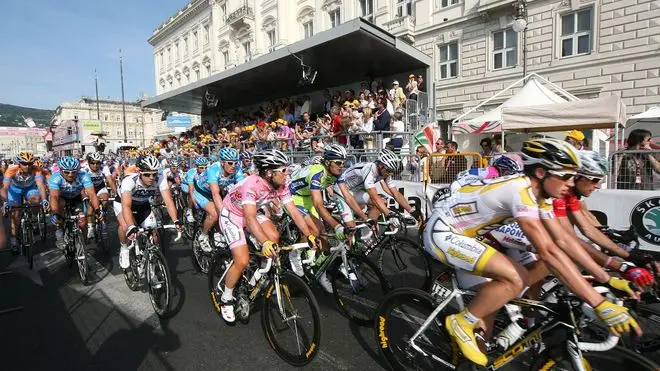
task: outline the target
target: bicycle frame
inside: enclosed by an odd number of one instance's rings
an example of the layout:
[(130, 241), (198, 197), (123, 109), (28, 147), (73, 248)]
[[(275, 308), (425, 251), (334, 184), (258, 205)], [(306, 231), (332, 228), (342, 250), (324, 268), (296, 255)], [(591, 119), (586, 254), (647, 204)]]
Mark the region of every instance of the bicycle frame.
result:
[[(533, 327), (525, 331), (524, 337), (511, 346), (486, 367), (490, 370), (496, 370), (507, 364), (533, 347), (539, 345), (542, 340), (543, 334), (554, 330), (558, 327), (562, 327), (567, 331), (566, 342), (567, 352), (571, 357), (572, 362), (577, 370), (584, 371), (581, 350), (605, 351), (613, 348), (620, 338), (611, 335), (602, 343), (583, 343), (578, 341), (572, 303), (546, 303), (534, 300), (519, 298), (515, 298), (508, 303), (533, 308), (547, 312), (549, 316)], [(436, 318), (445, 307), (455, 298), (459, 304), (460, 308), (464, 308), (463, 295), (477, 295), (472, 291), (459, 289), (454, 275), (452, 275), (452, 290), (436, 307), (422, 325), (408, 341), (413, 349), (426, 357), (430, 357), (450, 368), (455, 368), (455, 365), (432, 354), (426, 354), (415, 342)]]

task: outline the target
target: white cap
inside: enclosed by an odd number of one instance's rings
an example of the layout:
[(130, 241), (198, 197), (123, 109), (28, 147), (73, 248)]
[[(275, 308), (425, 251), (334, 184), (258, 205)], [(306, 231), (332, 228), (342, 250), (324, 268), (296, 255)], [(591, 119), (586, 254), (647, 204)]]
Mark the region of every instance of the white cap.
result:
[(399, 85), (399, 82), (396, 80), (395, 79), (392, 83), (393, 85), (397, 84), (395, 85)]

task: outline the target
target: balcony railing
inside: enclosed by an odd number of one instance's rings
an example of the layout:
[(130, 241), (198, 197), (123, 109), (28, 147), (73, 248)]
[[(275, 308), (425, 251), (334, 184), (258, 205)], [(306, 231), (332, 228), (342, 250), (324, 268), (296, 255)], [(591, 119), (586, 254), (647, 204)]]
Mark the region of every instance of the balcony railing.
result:
[(246, 20), (254, 20), (254, 15), (253, 8), (246, 4), (238, 8), (227, 16), (226, 22), (233, 27), (239, 28), (243, 26), (246, 22)]
[(415, 17), (411, 15), (406, 15), (408, 16), (398, 17), (390, 21), (384, 23), (383, 26), (387, 28), (390, 33), (397, 37), (408, 39), (412, 42), (414, 41), (415, 21)]

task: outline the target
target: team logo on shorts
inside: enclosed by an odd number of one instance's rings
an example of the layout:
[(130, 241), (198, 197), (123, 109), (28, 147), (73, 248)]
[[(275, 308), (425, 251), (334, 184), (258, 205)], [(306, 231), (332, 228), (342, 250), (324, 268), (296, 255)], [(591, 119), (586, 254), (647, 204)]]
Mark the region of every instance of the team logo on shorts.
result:
[(652, 244), (660, 245), (660, 197), (653, 197), (644, 200), (637, 204), (632, 210), (630, 218), (630, 223), (635, 229), (641, 239)]

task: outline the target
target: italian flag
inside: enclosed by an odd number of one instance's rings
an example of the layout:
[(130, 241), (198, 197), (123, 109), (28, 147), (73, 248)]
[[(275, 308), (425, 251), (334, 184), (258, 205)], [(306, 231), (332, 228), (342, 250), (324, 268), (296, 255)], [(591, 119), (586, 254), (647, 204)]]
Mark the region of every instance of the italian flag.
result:
[(432, 123), (427, 125), (419, 132), (415, 136), (414, 147), (421, 145), (425, 146), (429, 153), (435, 152), (435, 144), (439, 136), (439, 130), (434, 127), (436, 123)]

